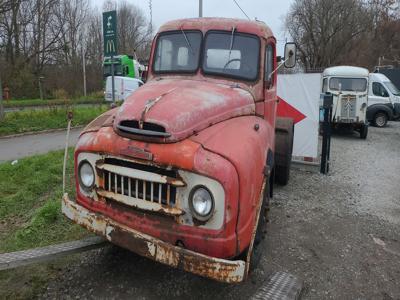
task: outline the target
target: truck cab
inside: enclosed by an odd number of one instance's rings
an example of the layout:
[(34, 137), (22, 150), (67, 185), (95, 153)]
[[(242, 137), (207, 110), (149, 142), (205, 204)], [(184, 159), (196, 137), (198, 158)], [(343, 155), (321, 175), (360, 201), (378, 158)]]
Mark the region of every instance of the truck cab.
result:
[(400, 118), (400, 92), (396, 86), (383, 74), (379, 73), (371, 73), (369, 76), (369, 92), (368, 99), (367, 118), (374, 126), (379, 127), (384, 127), (389, 120), (395, 120)]
[[(89, 124), (80, 135), (75, 151), (76, 197), (63, 196), (62, 209), (65, 216), (115, 244), (158, 262), (202, 276), (225, 282), (239, 282), (245, 280), (252, 269), (256, 267), (263, 249), (261, 244), (266, 222), (266, 213), (274, 182), (287, 183), (293, 143), (293, 120), (277, 118), (277, 76), (276, 41), (270, 29), (263, 22), (216, 18), (172, 20), (161, 27), (152, 44), (147, 81), (127, 98), (122, 105), (103, 114)], [(290, 43), (285, 50), (285, 66), (292, 67), (295, 62), (295, 47)]]
[(360, 137), (364, 139), (367, 137), (368, 129), (368, 121), (366, 117), (366, 114), (368, 102), (368, 89), (369, 71), (363, 68), (347, 66), (338, 66), (325, 69), (323, 73), (322, 92), (328, 92), (334, 95), (332, 114), (332, 122), (335, 127), (349, 127), (359, 131)]

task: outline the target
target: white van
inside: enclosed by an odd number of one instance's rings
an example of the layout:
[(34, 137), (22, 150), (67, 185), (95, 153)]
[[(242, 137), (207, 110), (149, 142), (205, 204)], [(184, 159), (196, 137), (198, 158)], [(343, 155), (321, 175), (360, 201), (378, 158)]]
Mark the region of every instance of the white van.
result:
[(338, 66), (325, 69), (323, 73), (322, 86), (322, 93), (330, 92), (333, 96), (332, 124), (336, 127), (340, 126), (350, 127), (360, 132), (360, 138), (366, 139), (368, 132), (368, 121), (366, 117), (368, 98), (368, 91), (369, 71), (366, 69), (358, 67), (344, 66)]
[[(114, 80), (115, 101), (123, 101), (128, 97), (137, 89), (144, 84), (141, 80), (134, 78), (116, 76), (115, 75)], [(110, 76), (106, 78), (105, 101), (112, 102), (112, 77)]]
[(379, 127), (384, 127), (389, 120), (395, 120), (400, 118), (400, 92), (396, 86), (383, 74), (377, 73), (371, 73), (369, 76), (370, 83), (369, 84), (368, 107), (367, 112), (367, 118), (374, 126)]

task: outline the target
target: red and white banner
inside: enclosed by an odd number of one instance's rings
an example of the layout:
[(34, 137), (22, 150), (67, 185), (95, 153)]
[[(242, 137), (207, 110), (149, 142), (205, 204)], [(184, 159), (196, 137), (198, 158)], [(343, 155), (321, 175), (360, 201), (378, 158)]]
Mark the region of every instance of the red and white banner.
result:
[(297, 160), (314, 162), (318, 162), (318, 141), (319, 119), (319, 102), (321, 90), (321, 74), (278, 74), (278, 96), (280, 100), (278, 107), (278, 116), (294, 118), (295, 128), (293, 152), (293, 160)]

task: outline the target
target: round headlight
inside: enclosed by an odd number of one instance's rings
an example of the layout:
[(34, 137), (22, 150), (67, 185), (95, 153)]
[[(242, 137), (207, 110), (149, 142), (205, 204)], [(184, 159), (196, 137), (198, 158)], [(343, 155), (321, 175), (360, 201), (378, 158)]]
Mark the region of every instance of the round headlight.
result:
[(202, 186), (198, 186), (200, 187), (196, 187), (192, 190), (189, 203), (190, 203), (190, 207), (196, 219), (203, 221), (207, 220), (211, 217), (214, 207), (214, 200), (212, 195), (208, 189)]
[(95, 176), (94, 171), (91, 165), (86, 161), (84, 161), (80, 163), (79, 168), (79, 180), (81, 185), (83, 189), (88, 190), (92, 188), (94, 184), (95, 180)]

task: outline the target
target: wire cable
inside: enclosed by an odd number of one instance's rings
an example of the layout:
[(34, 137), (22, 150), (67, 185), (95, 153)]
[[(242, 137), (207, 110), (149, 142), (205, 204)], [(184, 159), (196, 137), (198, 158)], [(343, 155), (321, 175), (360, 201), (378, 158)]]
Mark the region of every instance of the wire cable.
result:
[(233, 1), (238, 7), (247, 18), (249, 21), (250, 19), (249, 17), (246, 13), (240, 6), (236, 0), (233, 0)]

